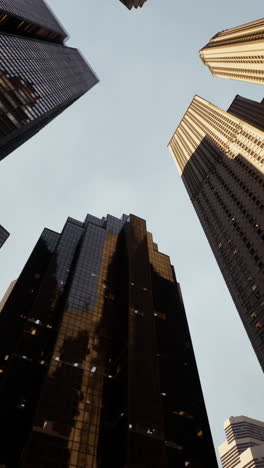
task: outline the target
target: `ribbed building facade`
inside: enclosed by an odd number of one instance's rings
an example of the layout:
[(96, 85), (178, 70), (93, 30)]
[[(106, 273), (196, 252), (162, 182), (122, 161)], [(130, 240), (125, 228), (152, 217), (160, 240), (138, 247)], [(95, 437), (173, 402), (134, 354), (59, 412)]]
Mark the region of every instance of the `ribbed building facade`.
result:
[(142, 7), (147, 0), (120, 0), (130, 11), (133, 7), (134, 8)]
[(243, 416), (231, 417), (225, 421), (224, 426), (226, 437), (226, 441), (219, 446), (219, 454), (223, 468), (263, 468), (264, 464), (264, 423), (254, 419)]
[(1, 225), (0, 226), (0, 248), (1, 248), (9, 236), (10, 235), (8, 231)]
[(260, 129), (196, 96), (192, 102), (169, 143), (170, 150), (210, 244), (263, 370), (264, 368), (264, 176), (264, 134)]
[(0, 319), (0, 386), (1, 430), (0, 463), (7, 468), (110, 468), (150, 468), (218, 468), (179, 284), (168, 256), (160, 252), (147, 230), (145, 221), (132, 215), (118, 219), (109, 215), (101, 219), (88, 215), (84, 223), (69, 217), (60, 235), (48, 229), (44, 230), (3, 309)]
[(200, 57), (203, 62), (209, 69), (214, 76), (252, 82), (259, 84), (264, 84), (264, 19), (260, 19), (240, 26), (225, 30), (216, 34), (205, 47), (200, 50)]
[(0, 0), (0, 44), (1, 52), (0, 75), (0, 160), (38, 132), (42, 128), (97, 83), (98, 79), (88, 64), (77, 50), (65, 46), (63, 41), (68, 36), (46, 5), (43, 0), (18, 0), (14, 1)]

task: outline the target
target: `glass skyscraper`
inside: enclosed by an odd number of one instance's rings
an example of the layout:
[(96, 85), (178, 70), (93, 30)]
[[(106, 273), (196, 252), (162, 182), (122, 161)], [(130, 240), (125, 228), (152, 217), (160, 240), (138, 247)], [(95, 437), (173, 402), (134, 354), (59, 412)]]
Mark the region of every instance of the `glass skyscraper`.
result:
[(0, 248), (1, 248), (9, 236), (10, 235), (8, 231), (1, 225), (0, 226)]
[(75, 49), (67, 47), (63, 43), (68, 36), (43, 0), (18, 0), (14, 1), (0, 0), (0, 44), (1, 52), (0, 75), (0, 160), (2, 159), (36, 133), (71, 104), (98, 82), (98, 78), (79, 52)]
[(168, 256), (160, 252), (147, 230), (145, 221), (133, 215), (116, 218), (109, 215), (101, 219), (88, 215), (83, 223), (69, 217), (61, 234), (48, 229), (44, 230), (4, 306), (0, 319), (0, 381), (1, 431), (0, 462), (8, 468), (110, 468), (138, 467), (167, 468), (218, 468), (179, 284)]
[(261, 365), (264, 371), (264, 189), (264, 121), (263, 104), (237, 96), (227, 112), (221, 109), (198, 96), (195, 96), (169, 143), (169, 147), (190, 197), (237, 308), (244, 326)]

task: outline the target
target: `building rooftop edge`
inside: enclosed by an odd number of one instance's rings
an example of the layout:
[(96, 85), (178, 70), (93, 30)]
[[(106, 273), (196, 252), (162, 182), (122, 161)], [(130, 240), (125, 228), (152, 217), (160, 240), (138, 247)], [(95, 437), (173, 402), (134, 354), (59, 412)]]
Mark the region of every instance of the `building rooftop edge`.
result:
[(254, 419), (246, 416), (240, 415), (242, 416), (232, 416), (224, 421), (224, 429), (233, 424), (235, 424), (241, 422), (245, 422), (257, 425), (263, 427), (264, 427), (264, 422), (259, 420)]

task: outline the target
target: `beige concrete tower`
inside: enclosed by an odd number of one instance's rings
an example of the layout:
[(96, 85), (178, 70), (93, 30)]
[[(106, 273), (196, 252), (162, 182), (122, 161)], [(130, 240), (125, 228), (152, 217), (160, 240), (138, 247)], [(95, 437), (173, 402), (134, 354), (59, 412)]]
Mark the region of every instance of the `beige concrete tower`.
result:
[(225, 421), (224, 426), (227, 440), (219, 446), (219, 453), (223, 468), (263, 468), (264, 464), (264, 423), (260, 421), (243, 416), (231, 417)]
[(200, 50), (200, 56), (205, 65), (207, 65), (213, 75), (216, 76), (252, 82), (259, 84), (264, 84), (264, 19), (260, 19), (237, 27), (222, 31), (213, 36), (209, 43)]
[(264, 189), (264, 131), (196, 96), (189, 107), (168, 145), (215, 256), (237, 308), (243, 323), (262, 367), (264, 370)]

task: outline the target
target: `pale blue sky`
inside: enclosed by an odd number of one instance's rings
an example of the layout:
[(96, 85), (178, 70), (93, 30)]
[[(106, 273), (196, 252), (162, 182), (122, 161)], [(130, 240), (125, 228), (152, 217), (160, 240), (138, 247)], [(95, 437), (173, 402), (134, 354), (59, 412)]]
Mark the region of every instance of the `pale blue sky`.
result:
[(263, 0), (247, 2), (224, 0), (213, 5), (211, 1), (148, 0), (141, 10), (129, 11), (117, 0), (48, 0), (51, 6), (71, 36), (68, 44), (80, 49), (100, 77), (101, 82), (36, 136), (0, 163), (0, 221), (12, 234), (0, 253), (0, 296), (4, 293), (9, 283), (18, 276), (44, 226), (60, 231), (67, 217), (72, 216), (82, 220), (88, 212), (100, 217), (109, 212), (117, 217), (124, 213), (133, 213), (146, 219), (161, 251), (170, 255), (181, 285), (215, 445), (219, 445), (224, 440), (223, 423), (228, 416), (243, 414), (264, 420), (263, 398), (264, 390), (264, 378), (194, 210), (166, 146), (195, 93), (226, 110), (236, 94), (258, 100), (263, 98), (263, 86), (212, 77), (207, 68), (199, 61), (198, 50), (218, 31), (263, 17)]

